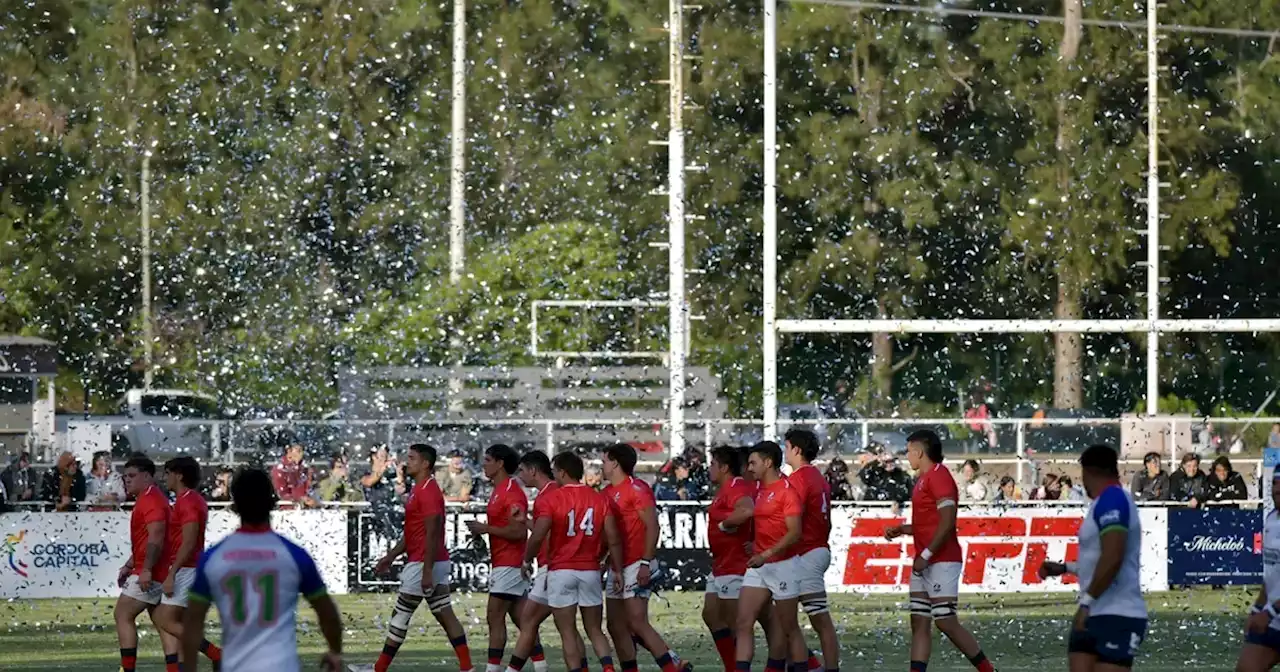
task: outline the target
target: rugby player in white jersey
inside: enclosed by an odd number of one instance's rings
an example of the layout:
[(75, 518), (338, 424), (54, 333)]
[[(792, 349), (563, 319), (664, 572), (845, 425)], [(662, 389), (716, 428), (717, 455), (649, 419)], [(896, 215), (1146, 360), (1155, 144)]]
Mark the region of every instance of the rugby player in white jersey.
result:
[(292, 672), (303, 668), (298, 654), (296, 612), (298, 596), (302, 594), (314, 608), (328, 648), (321, 661), (322, 670), (341, 670), (342, 622), (336, 605), (328, 593), (312, 558), (304, 550), (271, 530), (269, 517), (276, 500), (271, 478), (262, 470), (244, 470), (236, 477), (231, 486), (232, 508), (241, 518), (241, 528), (201, 554), (184, 617), (182, 645), (189, 672), (194, 672), (204, 634), (204, 624), (210, 604), (216, 604), (221, 620), (223, 667), (236, 672)]
[(1245, 642), (1240, 652), (1236, 666), (1237, 672), (1262, 672), (1273, 668), (1280, 663), (1280, 503), (1280, 469), (1273, 474), (1272, 487), (1273, 509), (1265, 515), (1263, 526), (1263, 582), (1257, 598), (1251, 607), (1246, 621)]
[(1078, 609), (1067, 641), (1070, 672), (1118, 672), (1131, 668), (1147, 630), (1147, 608), (1141, 592), (1141, 561), (1142, 531), (1138, 508), (1119, 480), (1117, 452), (1108, 445), (1093, 445), (1080, 458), (1083, 484), (1092, 502), (1079, 530), (1077, 563), (1045, 562), (1038, 572), (1043, 579), (1073, 573), (1079, 578)]

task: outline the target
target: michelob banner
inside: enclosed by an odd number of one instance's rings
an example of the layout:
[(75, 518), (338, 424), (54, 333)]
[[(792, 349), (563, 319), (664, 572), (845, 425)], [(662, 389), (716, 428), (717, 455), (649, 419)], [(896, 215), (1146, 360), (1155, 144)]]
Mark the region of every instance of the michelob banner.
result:
[(1262, 511), (1258, 509), (1230, 509), (1219, 507), (1207, 507), (1200, 509), (1174, 509), (1169, 512), (1169, 585), (1256, 585), (1262, 582)]

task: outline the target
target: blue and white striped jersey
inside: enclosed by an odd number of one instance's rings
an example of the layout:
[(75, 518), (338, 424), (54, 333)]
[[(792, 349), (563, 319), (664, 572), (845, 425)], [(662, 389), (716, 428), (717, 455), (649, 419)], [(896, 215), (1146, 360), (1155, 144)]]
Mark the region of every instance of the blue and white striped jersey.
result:
[(240, 672), (293, 672), (301, 669), (296, 637), (296, 610), (299, 593), (309, 599), (325, 594), (326, 589), (314, 562), (305, 550), (274, 532), (268, 526), (250, 527), (245, 526), (205, 551), (200, 558), (190, 598), (216, 604), (222, 627), (223, 668)]

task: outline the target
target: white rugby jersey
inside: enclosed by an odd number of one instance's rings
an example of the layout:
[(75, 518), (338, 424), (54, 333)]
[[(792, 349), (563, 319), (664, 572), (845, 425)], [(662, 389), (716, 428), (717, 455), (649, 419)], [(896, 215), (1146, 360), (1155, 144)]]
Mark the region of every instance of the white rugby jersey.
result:
[(1141, 591), (1141, 559), (1142, 533), (1139, 511), (1128, 492), (1118, 483), (1107, 487), (1092, 503), (1079, 531), (1078, 578), (1082, 595), (1091, 582), (1101, 555), (1101, 538), (1103, 533), (1112, 530), (1123, 530), (1128, 532), (1121, 568), (1112, 583), (1095, 601), (1089, 611), (1091, 616), (1107, 615), (1147, 619), (1147, 609)]
[[(1280, 599), (1280, 509), (1274, 509), (1265, 516), (1263, 531), (1263, 577), (1267, 603), (1273, 603)], [(1270, 628), (1280, 630), (1280, 617), (1271, 619)]]
[(222, 626), (223, 669), (239, 672), (293, 672), (301, 670), (302, 664), (297, 652), (296, 625), (296, 607), (299, 594), (311, 598), (325, 594), (326, 589), (314, 562), (305, 550), (272, 531), (269, 526), (245, 526), (204, 552), (200, 557), (190, 598), (216, 604)]

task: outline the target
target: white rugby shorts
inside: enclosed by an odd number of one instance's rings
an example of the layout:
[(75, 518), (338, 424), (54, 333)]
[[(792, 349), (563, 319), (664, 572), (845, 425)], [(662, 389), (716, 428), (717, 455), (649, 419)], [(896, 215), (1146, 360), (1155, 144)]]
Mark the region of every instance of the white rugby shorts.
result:
[(829, 548), (817, 548), (795, 558), (797, 562), (797, 579), (800, 595), (825, 594), (825, 574), (830, 565), (831, 557)]
[(706, 593), (714, 595), (720, 599), (725, 600), (735, 600), (739, 598), (743, 582), (743, 575), (722, 575), (720, 576), (712, 576), (707, 580)]
[(580, 570), (563, 569), (548, 571), (546, 578), (548, 605), (556, 609), (574, 606), (583, 607), (598, 607), (603, 605), (604, 595), (600, 572), (596, 570)]
[(549, 605), (548, 588), (548, 583), (547, 578), (548, 572), (547, 568), (539, 565), (531, 581), (531, 585), (530, 590), (527, 596), (529, 600), (544, 605)]
[[(647, 587), (640, 587), (638, 581), (638, 575), (643, 561), (637, 561), (624, 567), (622, 587), (621, 592), (615, 591), (613, 585), (613, 570), (609, 569), (605, 582), (607, 599), (628, 599), (633, 598), (648, 599), (652, 591)], [(651, 566), (651, 577), (654, 572)]]
[(190, 590), (194, 583), (196, 572), (195, 568), (186, 567), (178, 569), (174, 577), (174, 592), (172, 596), (162, 595), (161, 604), (181, 607), (186, 608), (188, 604), (188, 595)]
[(797, 580), (797, 559), (794, 557), (783, 560), (769, 563), (757, 568), (748, 568), (743, 577), (742, 588), (764, 588), (769, 590), (774, 600), (794, 599), (799, 596), (799, 584)]
[(150, 589), (145, 591), (140, 588), (138, 575), (132, 573), (127, 579), (125, 584), (122, 589), (121, 594), (149, 605), (157, 605), (161, 602), (163, 595), (160, 582), (153, 580)]
[(401, 572), (401, 585), (398, 592), (408, 595), (426, 597), (439, 585), (450, 586), (451, 564), (449, 560), (435, 562), (432, 569), (432, 590), (424, 592), (422, 587), (423, 569), (424, 562), (411, 562), (406, 564)]
[(501, 566), (495, 566), (490, 569), (488, 584), (488, 593), (492, 595), (513, 596), (520, 597), (525, 595), (529, 589), (529, 582), (524, 578), (521, 567)]
[(963, 564), (959, 562), (936, 562), (928, 565), (922, 574), (912, 573), (910, 581), (910, 593), (927, 593), (930, 598), (958, 597), (958, 592)]

